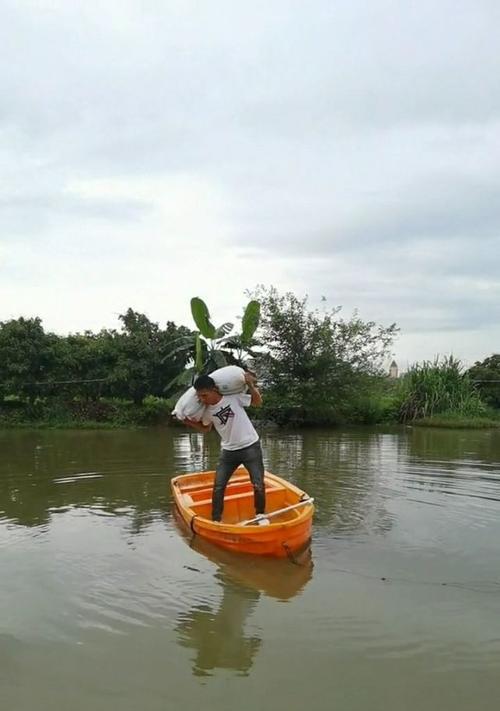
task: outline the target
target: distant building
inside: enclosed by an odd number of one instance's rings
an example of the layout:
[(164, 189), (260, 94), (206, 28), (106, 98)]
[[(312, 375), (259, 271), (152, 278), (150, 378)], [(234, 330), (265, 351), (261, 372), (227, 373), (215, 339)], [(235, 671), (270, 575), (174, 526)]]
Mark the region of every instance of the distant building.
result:
[(398, 367), (397, 363), (393, 360), (389, 368), (389, 377), (393, 379), (397, 379), (398, 377)]

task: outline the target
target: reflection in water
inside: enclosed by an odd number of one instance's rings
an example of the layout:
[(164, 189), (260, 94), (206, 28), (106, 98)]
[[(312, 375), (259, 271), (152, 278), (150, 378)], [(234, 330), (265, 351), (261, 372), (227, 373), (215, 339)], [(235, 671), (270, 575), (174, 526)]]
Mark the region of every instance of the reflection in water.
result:
[(175, 512), (176, 528), (194, 550), (207, 558), (218, 566), (214, 576), (222, 588), (222, 600), (216, 613), (209, 606), (196, 604), (190, 611), (179, 614), (177, 629), (181, 645), (198, 650), (192, 671), (196, 675), (206, 675), (216, 668), (223, 668), (236, 670), (244, 674), (248, 673), (261, 642), (258, 637), (245, 635), (245, 625), (262, 594), (285, 602), (300, 593), (312, 576), (313, 566), (310, 547), (297, 556), (295, 564), (285, 559), (274, 559), (235, 553), (218, 548), (199, 536), (190, 536), (178, 513)]
[(313, 566), (311, 551), (309, 546), (300, 553), (294, 554), (294, 561), (241, 554), (219, 548), (197, 535), (192, 536), (175, 509), (174, 514), (177, 529), (192, 549), (204, 556), (217, 565), (219, 579), (229, 581), (263, 593), (278, 600), (285, 601), (292, 598), (301, 592), (312, 576)]
[(192, 672), (197, 676), (205, 676), (217, 668), (231, 669), (246, 674), (252, 666), (255, 655), (261, 644), (261, 638), (245, 634), (245, 625), (260, 597), (260, 592), (233, 583), (220, 577), (223, 592), (222, 599), (218, 609), (214, 611), (207, 605), (197, 605), (186, 613), (180, 613), (176, 628), (181, 645), (197, 650)]
[[(15, 524), (45, 530), (60, 512), (83, 509), (104, 515), (125, 516), (131, 534), (140, 534), (160, 519), (167, 523), (171, 515), (171, 497), (168, 478), (182, 472), (197, 471), (213, 467), (218, 459), (219, 445), (217, 437), (206, 437), (176, 428), (133, 431), (0, 431), (0, 518)], [(500, 435), (493, 431), (462, 432), (419, 428), (401, 428), (385, 431), (361, 428), (357, 430), (316, 430), (296, 432), (262, 432), (266, 464), (271, 471), (293, 482), (316, 499), (314, 530), (329, 529), (335, 536), (351, 532), (387, 533), (394, 527), (394, 516), (386, 507), (391, 494), (401, 483), (397, 474), (405, 475), (408, 486), (461, 493), (456, 484), (470, 474), (476, 478), (493, 476), (492, 491), (484, 491), (485, 497), (495, 497), (496, 481), (495, 468), (500, 457)]]
[(428, 465), (433, 462), (446, 461), (450, 469), (459, 469), (468, 463), (492, 464), (497, 465), (500, 459), (500, 434), (498, 430), (449, 430), (436, 428), (412, 427), (409, 432), (408, 439), (408, 450), (405, 455)]
[(326, 430), (313, 430), (294, 433), (280, 433), (280, 436), (270, 435), (264, 438), (264, 447), (270, 467), (274, 473), (288, 479), (315, 498), (315, 508), (314, 527), (329, 525), (336, 532), (366, 530), (386, 533), (393, 527), (393, 520), (385, 506), (385, 496), (381, 495), (381, 472), (393, 464), (395, 443), (401, 438), (401, 430), (394, 434), (371, 431), (366, 428), (347, 432)]
[(31, 527), (48, 524), (57, 513), (71, 509), (89, 509), (96, 512), (113, 513), (126, 510), (132, 518), (131, 528), (138, 533), (163, 511), (168, 509), (168, 495), (159, 478), (155, 483), (154, 474), (162, 474), (159, 455), (166, 445), (155, 433), (138, 433), (133, 438), (129, 432), (87, 431), (54, 432), (50, 431), (20, 431), (0, 434), (0, 514), (13, 523)]
[[(168, 478), (182, 472), (197, 471), (214, 467), (220, 450), (217, 437), (206, 437), (172, 428), (168, 430), (120, 431), (28, 431), (0, 433), (0, 516), (14, 523), (29, 527), (50, 525), (52, 517), (67, 510), (84, 508), (98, 513), (128, 516), (131, 533), (140, 533), (160, 518), (166, 521), (170, 518), (170, 494)], [(316, 498), (315, 527), (332, 524), (336, 530), (352, 530), (361, 527), (386, 531), (393, 525), (383, 505), (383, 497), (376, 495), (380, 473), (402, 434), (384, 434), (363, 430), (358, 433), (322, 431), (263, 434), (266, 465), (271, 471), (290, 480)]]
[(70, 509), (84, 508), (98, 513), (126, 515), (131, 518), (131, 533), (139, 533), (159, 518), (169, 519), (170, 513), (170, 492), (167, 480), (176, 473), (208, 468), (209, 463), (216, 461), (218, 453), (217, 440), (171, 428), (167, 430), (156, 429), (133, 431), (94, 431), (78, 430), (60, 431), (42, 430), (0, 431), (0, 517), (16, 524), (31, 527), (45, 526), (51, 522), (53, 516)]
[(464, 498), (470, 511), (472, 507), (485, 507), (488, 502), (500, 502), (500, 471), (498, 465), (500, 457), (500, 437), (497, 430), (479, 430), (465, 431), (415, 427), (411, 430), (408, 440), (408, 446), (401, 456), (401, 468), (406, 474), (406, 484), (408, 488), (423, 494), (428, 493)]

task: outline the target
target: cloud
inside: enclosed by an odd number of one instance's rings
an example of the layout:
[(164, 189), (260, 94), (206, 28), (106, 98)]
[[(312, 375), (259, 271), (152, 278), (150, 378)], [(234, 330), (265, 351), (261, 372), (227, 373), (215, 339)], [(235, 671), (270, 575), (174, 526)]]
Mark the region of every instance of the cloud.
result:
[[(0, 272), (0, 318), (38, 311), (52, 328), (71, 330), (104, 325), (130, 304), (161, 320), (165, 316), (189, 322), (188, 300), (195, 290), (209, 299), (223, 319), (232, 319), (241, 308), (244, 289), (261, 282), (309, 293), (314, 302), (324, 292), (331, 302), (383, 323), (397, 321), (405, 334), (425, 334), (425, 348), (438, 347), (442, 333), (475, 333), (471, 347), (492, 348), (497, 339), (500, 212), (498, 165), (500, 160), (500, 59), (496, 31), (500, 18), (500, 5), (492, 0), (407, 4), (386, 0), (341, 2), (285, 0), (247, 4), (188, 0), (83, 2), (3, 0), (0, 33), (3, 60), (0, 69)], [(67, 294), (63, 302), (53, 294), (56, 288)], [(414, 350), (419, 339), (407, 341)]]

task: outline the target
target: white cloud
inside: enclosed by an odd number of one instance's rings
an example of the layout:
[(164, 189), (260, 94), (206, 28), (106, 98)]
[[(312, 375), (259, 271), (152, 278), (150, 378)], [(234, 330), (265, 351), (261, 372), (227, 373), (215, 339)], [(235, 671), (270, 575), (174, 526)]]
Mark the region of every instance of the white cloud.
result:
[(320, 1), (278, 0), (251, 4), (186, 0), (86, 2), (3, 0), (0, 32), (3, 60), (0, 69), (0, 318), (39, 314), (48, 328), (64, 331), (116, 325), (116, 314), (131, 306), (162, 322), (169, 318), (189, 323), (188, 300), (195, 292), (207, 298), (217, 319), (230, 320), (242, 309), (245, 289), (263, 282), (310, 295), (315, 304), (324, 293), (332, 304), (382, 323), (398, 322), (404, 332), (396, 349), (402, 359), (430, 358), (449, 347), (473, 360), (498, 348), (499, 258), (500, 62), (496, 32), (500, 17), (500, 6), (492, 0), (407, 4), (386, 0)]

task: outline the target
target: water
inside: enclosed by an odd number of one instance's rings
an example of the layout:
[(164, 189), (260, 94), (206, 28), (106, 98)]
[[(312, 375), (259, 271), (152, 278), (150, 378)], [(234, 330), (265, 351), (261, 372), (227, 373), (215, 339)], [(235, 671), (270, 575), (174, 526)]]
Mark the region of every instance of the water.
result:
[(500, 433), (413, 429), (269, 432), (263, 434), (267, 468), (299, 485), (317, 500), (312, 551), (298, 562), (260, 560), (223, 553), (180, 530), (173, 512), (168, 482), (171, 475), (213, 467), (218, 455), (217, 437), (176, 431), (0, 431), (0, 709), (7, 711), (70, 709), (74, 711), (199, 709), (376, 710), (393, 711), (494, 709), (500, 694)]

